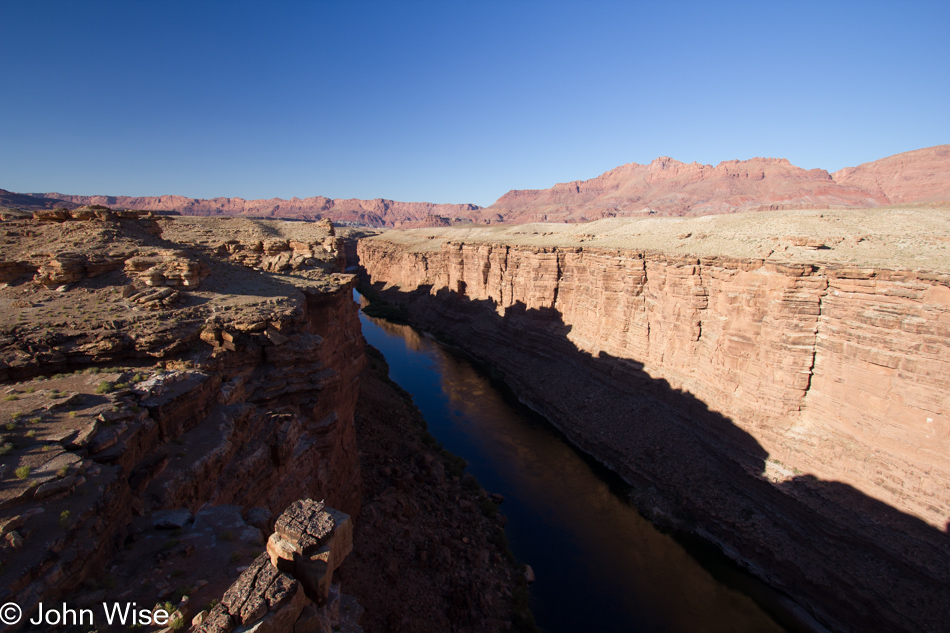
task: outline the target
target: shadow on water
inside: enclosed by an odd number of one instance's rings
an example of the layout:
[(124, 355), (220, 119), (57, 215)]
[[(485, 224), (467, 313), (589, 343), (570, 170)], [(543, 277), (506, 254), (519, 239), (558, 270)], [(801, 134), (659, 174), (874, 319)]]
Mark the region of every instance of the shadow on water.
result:
[[(822, 628), (809, 613), (831, 628), (846, 631), (943, 631), (950, 620), (950, 541), (946, 533), (842, 483), (801, 474), (776, 483), (763, 477), (768, 454), (752, 435), (693, 395), (647, 374), (636, 360), (586, 353), (570, 340), (571, 327), (554, 308), (529, 309), (519, 301), (499, 312), (494, 300), (470, 299), (460, 285), (459, 292), (423, 286), (407, 293), (377, 281), (364, 286), (386, 311), (436, 332), (441, 341), (458, 342), (480, 362), (496, 366), (518, 397), (557, 423), (571, 443), (595, 457), (632, 485), (630, 498), (653, 522), (675, 526), (677, 533), (701, 535), (698, 547), (704, 570), (673, 539), (652, 528), (547, 427), (528, 420), (516, 424), (483, 419), (496, 408), (483, 398), (488, 383), (459, 378), (459, 359), (409, 333), (441, 386), (439, 395), (415, 391), (419, 369), (406, 368), (406, 389), (415, 394), (436, 435), (453, 451), (468, 459), (483, 485), (513, 498), (502, 507), (512, 520), (509, 534), (518, 555), (537, 569), (539, 580), (532, 589), (539, 623), (549, 630), (766, 630), (774, 625), (746, 597), (712, 581), (708, 569), (727, 579), (736, 575), (707, 555), (716, 542), (796, 601), (781, 598), (773, 611), (787, 628)], [(393, 350), (382, 349), (394, 368), (400, 365)]]
[(426, 419), (431, 433), (449, 450), (470, 462), (469, 469), (486, 489), (505, 495), (502, 510), (510, 520), (506, 532), (516, 558), (533, 566), (538, 579), (531, 589), (532, 608), (539, 626), (548, 633), (560, 631), (676, 631), (782, 631), (748, 596), (718, 581), (669, 535), (660, 532), (624, 500), (629, 489), (617, 476), (577, 452), (544, 419), (510, 398), (464, 356), (404, 326), (361, 315), (365, 339), (385, 355), (393, 380), (410, 392)]

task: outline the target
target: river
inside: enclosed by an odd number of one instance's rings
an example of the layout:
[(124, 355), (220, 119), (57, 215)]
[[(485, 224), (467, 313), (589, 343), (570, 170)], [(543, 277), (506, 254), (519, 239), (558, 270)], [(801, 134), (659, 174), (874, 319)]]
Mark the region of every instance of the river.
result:
[(578, 632), (779, 632), (784, 631), (747, 594), (723, 583), (724, 573), (736, 578), (738, 573), (719, 561), (701, 561), (670, 535), (659, 531), (626, 501), (626, 486), (576, 451), (546, 421), (501, 392), (461, 354), (407, 327), (360, 314), (365, 339), (383, 353), (390, 367), (390, 377), (411, 394), (433, 434), (448, 450), (470, 462), (468, 469), (488, 491), (504, 495), (501, 511), (510, 519), (505, 532), (516, 560), (532, 565), (537, 581), (530, 586), (532, 612), (544, 633)]

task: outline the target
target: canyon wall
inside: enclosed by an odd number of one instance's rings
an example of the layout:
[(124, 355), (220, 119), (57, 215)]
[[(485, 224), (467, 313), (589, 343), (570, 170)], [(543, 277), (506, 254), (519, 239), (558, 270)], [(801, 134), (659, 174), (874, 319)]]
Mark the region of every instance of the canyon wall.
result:
[(950, 290), (949, 275), (834, 264), (793, 264), (746, 258), (670, 256), (661, 253), (574, 247), (535, 247), (432, 239), (421, 249), (384, 236), (359, 242), (359, 255), (374, 296), (402, 308), (411, 322), (435, 332), (498, 370), (521, 398), (546, 416), (574, 442), (634, 484), (632, 499), (652, 519), (701, 535), (783, 591), (825, 626), (838, 630), (941, 630), (950, 615), (950, 543), (946, 532), (950, 511)]
[[(0, 601), (15, 601), (29, 614), (40, 603), (66, 599), (75, 604), (123, 598), (148, 606), (186, 591), (194, 602), (219, 597), (236, 576), (245, 557), (258, 554), (275, 517), (297, 499), (310, 496), (353, 516), (360, 512), (361, 484), (354, 421), (365, 347), (352, 292), (356, 277), (333, 272), (339, 251), (302, 236), (291, 254), (286, 241), (251, 242), (250, 256), (236, 239), (210, 240), (204, 224), (111, 215), (81, 219), (74, 210), (72, 219), (15, 220), (1, 225), (8, 246), (7, 255), (18, 257), (1, 287), (0, 371), (3, 378), (0, 508)], [(66, 244), (85, 247), (80, 257), (64, 254)], [(221, 235), (233, 239), (238, 225), (231, 223)], [(263, 273), (269, 262), (287, 274)]]

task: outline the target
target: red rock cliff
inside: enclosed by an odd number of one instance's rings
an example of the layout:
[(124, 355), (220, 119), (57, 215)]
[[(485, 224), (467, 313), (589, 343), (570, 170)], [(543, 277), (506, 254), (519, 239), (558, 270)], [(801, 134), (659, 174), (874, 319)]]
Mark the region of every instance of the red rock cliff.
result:
[[(220, 224), (164, 220), (164, 239), (154, 219), (112, 217), (81, 219), (74, 211), (72, 220), (15, 220), (3, 224), (3, 233), (17, 236), (24, 260), (9, 269), (0, 294), (6, 310), (0, 343), (0, 371), (5, 382), (4, 417), (14, 419), (1, 443), (0, 526), (7, 542), (0, 571), (0, 599), (17, 601), (27, 613), (41, 601), (51, 602), (87, 590), (108, 566), (115, 578), (132, 570), (135, 591), (151, 601), (172, 593), (162, 566), (189, 556), (179, 582), (203, 580), (205, 592), (218, 596), (237, 559), (203, 560), (195, 541), (163, 543), (159, 529), (190, 526), (189, 538), (206, 539), (211, 521), (239, 558), (238, 543), (256, 539), (278, 513), (300, 497), (312, 496), (354, 516), (360, 511), (361, 482), (353, 422), (365, 349), (353, 295), (354, 276), (329, 272), (336, 264), (333, 254), (312, 243), (314, 228), (295, 243), (300, 265), (285, 262), (287, 274), (265, 273), (239, 264), (265, 265), (292, 251), (285, 241), (255, 242), (259, 251), (228, 253), (239, 241), (205, 240)], [(220, 234), (232, 238), (240, 225), (247, 232), (260, 225), (233, 220)], [(84, 252), (66, 256), (62, 251), (65, 243), (85, 246)]]
[(415, 323), (439, 333), (500, 370), (521, 398), (553, 420), (573, 441), (637, 485), (637, 504), (654, 518), (699, 533), (791, 595), (826, 624), (841, 630), (862, 622), (877, 630), (940, 630), (948, 607), (920, 607), (922, 601), (937, 600), (950, 581), (946, 529), (950, 508), (950, 275), (852, 266), (785, 264), (747, 258), (668, 256), (661, 253), (570, 247), (533, 247), (437, 240), (416, 251), (383, 236), (360, 242), (359, 254), (375, 293), (406, 308)]

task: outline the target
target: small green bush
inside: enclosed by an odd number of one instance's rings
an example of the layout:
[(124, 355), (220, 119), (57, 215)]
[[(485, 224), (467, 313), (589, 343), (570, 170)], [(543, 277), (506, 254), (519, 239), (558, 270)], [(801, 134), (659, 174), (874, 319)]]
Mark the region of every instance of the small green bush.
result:
[(3, 398), (5, 402), (6, 401), (15, 401), (19, 399), (17, 395), (13, 394), (9, 394)]
[(59, 523), (60, 527), (64, 528), (68, 527), (70, 517), (71, 513), (69, 510), (63, 510), (60, 514), (59, 519)]
[(29, 466), (20, 466), (15, 470), (15, 474), (18, 479), (26, 479), (29, 475), (31, 470)]
[(113, 389), (113, 385), (107, 381), (103, 381), (98, 384), (95, 390), (96, 394), (105, 394), (111, 392)]

